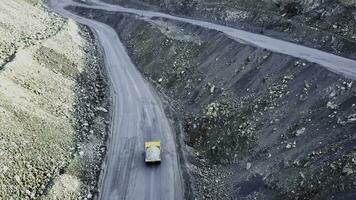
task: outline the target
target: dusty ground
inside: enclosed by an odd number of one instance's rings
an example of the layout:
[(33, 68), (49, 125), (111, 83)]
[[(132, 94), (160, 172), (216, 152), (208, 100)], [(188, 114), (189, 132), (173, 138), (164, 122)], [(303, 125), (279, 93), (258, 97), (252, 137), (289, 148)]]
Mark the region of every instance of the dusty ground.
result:
[[(0, 65), (1, 67), (8, 61), (12, 59), (17, 50), (17, 49), (27, 47), (35, 44), (42, 40), (52, 36), (59, 31), (64, 24), (65, 23), (63, 19), (57, 17), (50, 13), (44, 12), (40, 6), (33, 6), (32, 4), (24, 3), (24, 0), (16, 0), (12, 1), (3, 1), (0, 10), (0, 42), (1, 46), (0, 57)], [(30, 2), (35, 3), (35, 0)], [(30, 24), (27, 22), (31, 22)]]
[[(0, 6), (0, 63), (1, 67), (0, 76), (0, 126), (1, 130), (0, 139), (0, 154), (2, 158), (0, 165), (0, 199), (37, 199), (46, 194), (45, 199), (63, 199), (65, 194), (65, 199), (69, 199), (69, 195), (74, 199), (81, 195), (94, 196), (88, 192), (96, 191), (97, 173), (100, 167), (101, 155), (105, 150), (102, 146), (106, 133), (106, 128), (104, 116), (101, 112), (107, 113), (107, 109), (101, 108), (97, 112), (94, 107), (102, 103), (103, 97), (97, 98), (95, 92), (99, 94), (98, 87), (106, 88), (106, 84), (101, 79), (105, 76), (100, 71), (100, 62), (92, 55), (98, 53), (90, 40), (94, 37), (76, 25), (73, 21), (69, 21), (48, 12), (41, 5), (42, 1), (33, 1), (16, 0), (2, 2)], [(94, 125), (101, 126), (86, 132), (79, 128), (85, 125), (90, 127)], [(80, 120), (100, 120), (86, 125)], [(95, 86), (78, 84), (78, 81), (89, 82)], [(84, 135), (91, 139), (83, 140)], [(104, 88), (102, 95), (107, 95)], [(91, 142), (90, 148), (85, 146)]]
[(107, 23), (115, 28), (129, 51), (130, 55), (143, 74), (160, 87), (176, 106), (177, 112), (182, 113), (184, 120), (183, 124), (186, 132), (186, 148), (192, 152), (188, 169), (193, 174), (192, 186), (196, 199), (353, 199), (355, 195), (355, 124), (355, 87), (353, 81), (333, 73), (318, 65), (288, 56), (275, 53), (238, 43), (217, 32), (173, 21), (163, 22), (159, 19), (143, 21), (137, 17), (110, 12), (71, 8), (79, 13)]

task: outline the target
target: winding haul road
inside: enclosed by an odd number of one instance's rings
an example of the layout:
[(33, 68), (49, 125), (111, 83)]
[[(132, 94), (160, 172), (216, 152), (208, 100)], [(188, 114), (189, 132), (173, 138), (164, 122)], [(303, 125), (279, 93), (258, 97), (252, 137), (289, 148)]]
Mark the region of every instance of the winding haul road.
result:
[(293, 43), (277, 39), (262, 35), (249, 32), (226, 26), (204, 21), (174, 16), (167, 14), (158, 12), (134, 9), (106, 3), (102, 2), (99, 0), (88, 0), (95, 3), (93, 5), (75, 4), (82, 7), (87, 7), (109, 11), (114, 11), (133, 14), (147, 18), (158, 17), (179, 21), (184, 22), (214, 30), (224, 33), (232, 39), (236, 40), (238, 42), (266, 49), (275, 52), (307, 60), (307, 61), (318, 64), (336, 73), (341, 74), (349, 78), (356, 80), (356, 61), (319, 50), (307, 47)]
[[(105, 63), (113, 86), (114, 94), (113, 118), (112, 131), (109, 141), (109, 146), (100, 193), (100, 198), (104, 200), (120, 200), (124, 199), (133, 200), (147, 199), (154, 200), (164, 200), (183, 199), (184, 195), (183, 180), (181, 172), (173, 134), (158, 97), (154, 91), (144, 79), (132, 63), (117, 35), (113, 29), (106, 25), (68, 12), (64, 8), (69, 5), (135, 14), (145, 17), (160, 17), (185, 22), (219, 31), (224, 33), (236, 41), (263, 48), (276, 52), (304, 59), (321, 65), (334, 72), (356, 79), (356, 61), (314, 49), (256, 34), (212, 23), (173, 16), (158, 12), (144, 11), (108, 4), (95, 0), (93, 5), (87, 5), (76, 3), (71, 0), (48, 0), (49, 7), (65, 17), (69, 17), (80, 23), (88, 26), (96, 33), (105, 53)], [(158, 139), (162, 141), (163, 146), (162, 165), (149, 167), (144, 164), (143, 145), (144, 141)]]
[[(164, 200), (183, 199), (183, 183), (173, 133), (158, 97), (141, 75), (131, 61), (124, 47), (120, 41), (115, 31), (107, 25), (78, 16), (69, 12), (64, 9), (65, 6), (74, 3), (69, 0), (49, 0), (48, 5), (55, 11), (63, 16), (72, 18), (79, 23), (89, 26), (96, 34), (105, 54), (105, 63), (111, 80), (114, 93), (113, 117), (112, 132), (109, 138), (109, 144), (100, 194), (100, 199), (107, 200), (139, 200), (143, 199), (152, 200)], [(157, 166), (146, 166), (144, 162), (144, 140), (161, 140), (163, 152), (161, 165)]]

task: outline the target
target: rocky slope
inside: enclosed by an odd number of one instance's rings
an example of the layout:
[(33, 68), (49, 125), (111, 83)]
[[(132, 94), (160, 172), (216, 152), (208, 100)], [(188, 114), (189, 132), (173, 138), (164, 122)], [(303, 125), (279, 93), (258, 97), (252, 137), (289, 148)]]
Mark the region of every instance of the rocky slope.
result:
[(355, 115), (356, 111), (355, 100), (356, 90), (352, 81), (333, 73), (318, 65), (284, 55), (238, 43), (217, 32), (186, 24), (158, 19), (142, 19), (138, 16), (123, 15), (118, 13), (79, 8), (69, 8), (73, 11), (108, 24), (116, 30), (126, 46), (134, 62), (145, 76), (169, 97), (177, 112), (182, 115), (186, 136), (186, 148), (191, 150), (189, 172), (194, 176), (191, 180), (196, 199), (355, 199), (355, 175), (356, 171), (355, 152)]
[[(3, 1), (0, 6), (0, 63), (1, 67), (0, 76), (0, 153), (2, 160), (0, 164), (0, 199), (38, 199), (42, 197), (46, 199), (77, 199), (81, 196), (87, 196), (96, 191), (97, 174), (101, 163), (102, 145), (105, 138), (107, 126), (104, 122), (107, 117), (107, 110), (101, 107), (107, 105), (107, 89), (99, 58), (93, 56), (98, 56), (98, 51), (93, 42), (93, 36), (83, 27), (79, 28), (73, 21), (69, 21), (47, 11), (42, 6), (42, 1), (26, 0)], [(82, 126), (87, 127), (84, 131)]]
[(352, 58), (356, 58), (355, 50), (356, 28), (356, 3), (351, 0), (341, 0), (337, 1), (333, 0), (290, 0), (286, 1), (276, 0), (255, 1), (247, 0), (196, 0), (192, 1), (188, 0), (137, 0), (133, 1), (123, 0), (103, 0), (110, 3), (115, 3), (126, 6), (147, 9), (153, 9), (181, 16), (187, 16), (197, 18), (231, 26), (246, 30), (263, 34), (313, 47)]

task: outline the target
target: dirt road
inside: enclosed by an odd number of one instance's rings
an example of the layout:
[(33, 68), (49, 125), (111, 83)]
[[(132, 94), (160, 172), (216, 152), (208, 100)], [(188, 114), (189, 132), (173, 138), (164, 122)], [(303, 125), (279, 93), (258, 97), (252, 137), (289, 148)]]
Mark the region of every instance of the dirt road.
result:
[[(114, 97), (112, 133), (109, 139), (109, 144), (105, 166), (105, 172), (101, 188), (100, 195), (101, 199), (109, 200), (136, 199), (166, 200), (173, 199), (183, 199), (183, 190), (182, 177), (178, 160), (173, 133), (164, 112), (159, 98), (154, 91), (141, 75), (131, 61), (117, 35), (113, 29), (108, 26), (101, 23), (80, 17), (66, 11), (64, 7), (72, 3), (70, 0), (50, 0), (49, 5), (53, 10), (66, 17), (70, 17), (79, 23), (87, 25), (96, 33), (105, 53), (105, 62), (112, 84)], [(144, 162), (144, 147), (143, 145), (145, 140), (161, 140), (163, 149), (162, 162), (160, 166), (146, 166)]]

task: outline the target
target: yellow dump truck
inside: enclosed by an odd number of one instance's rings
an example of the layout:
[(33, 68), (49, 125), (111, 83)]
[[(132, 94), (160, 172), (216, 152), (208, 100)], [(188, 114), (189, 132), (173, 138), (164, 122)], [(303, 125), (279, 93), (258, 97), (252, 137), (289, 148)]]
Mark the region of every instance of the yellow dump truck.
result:
[(161, 161), (161, 142), (159, 141), (147, 141), (144, 143), (145, 151), (145, 162), (149, 164), (150, 163), (160, 163)]

